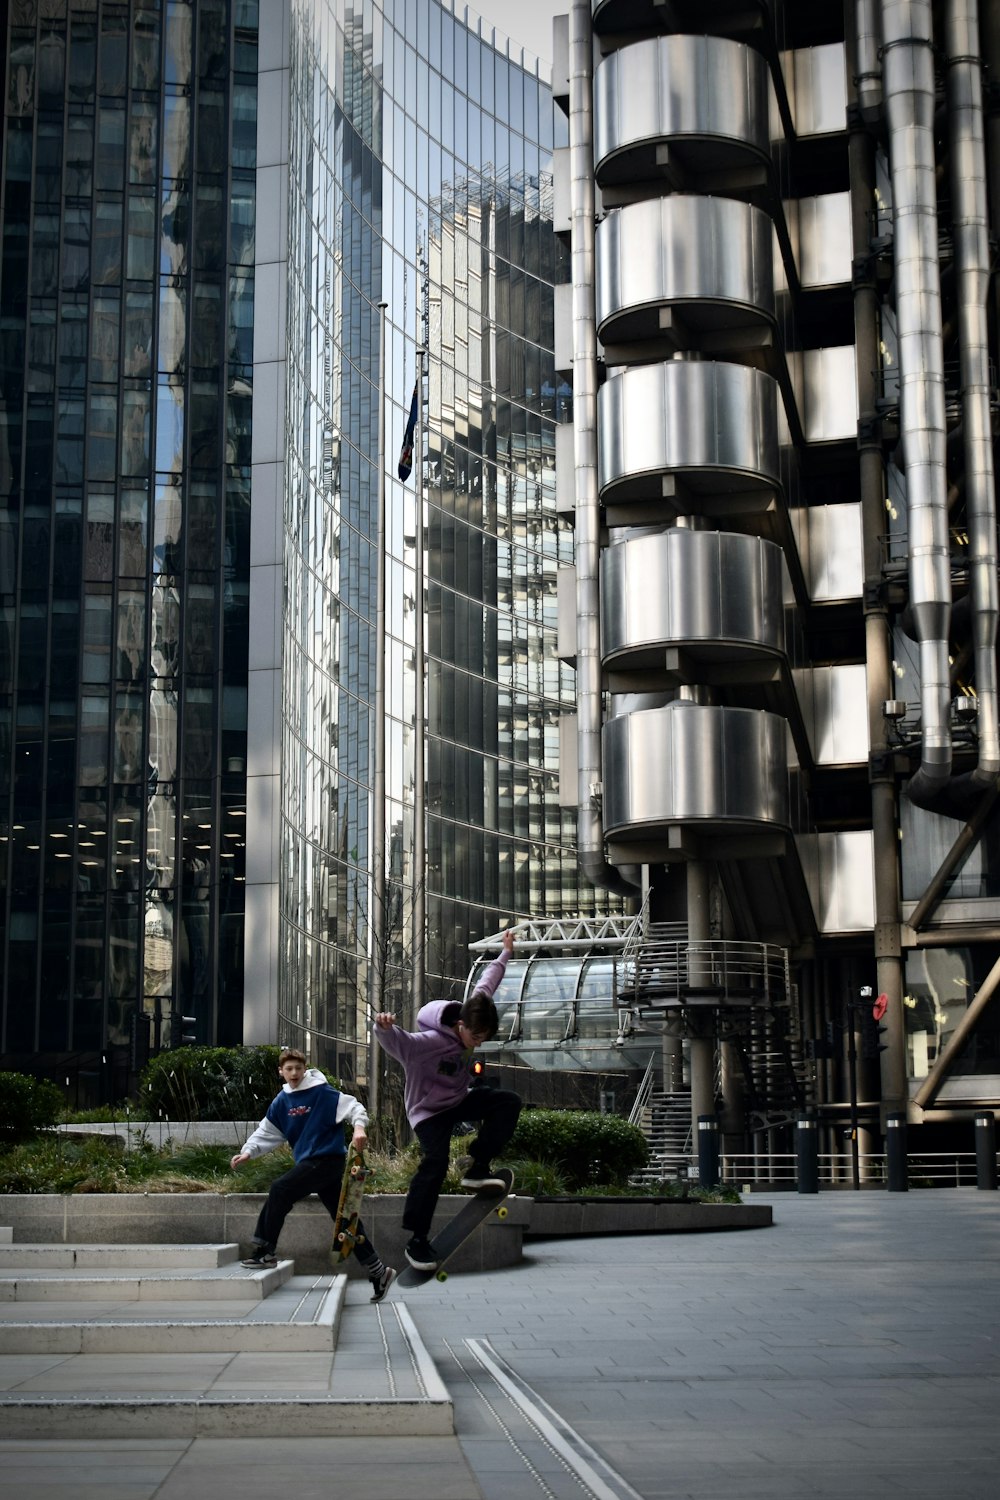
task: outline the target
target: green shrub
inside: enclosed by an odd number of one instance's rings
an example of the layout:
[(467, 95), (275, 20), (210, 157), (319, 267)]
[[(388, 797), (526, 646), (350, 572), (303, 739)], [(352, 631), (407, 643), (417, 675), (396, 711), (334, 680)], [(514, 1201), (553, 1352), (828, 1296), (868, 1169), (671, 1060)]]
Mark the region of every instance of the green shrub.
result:
[(148, 1063), (141, 1077), (137, 1114), (150, 1119), (221, 1121), (259, 1119), (279, 1089), (278, 1064), (279, 1048), (273, 1044), (253, 1047), (181, 1047), (159, 1054)]
[(522, 1112), (509, 1148), (509, 1154), (558, 1166), (568, 1193), (596, 1185), (621, 1185), (647, 1161), (648, 1149), (641, 1131), (619, 1117), (595, 1112), (529, 1109)]
[(59, 1119), (64, 1107), (63, 1095), (54, 1083), (15, 1072), (0, 1072), (0, 1146), (30, 1139), (40, 1131), (53, 1127)]

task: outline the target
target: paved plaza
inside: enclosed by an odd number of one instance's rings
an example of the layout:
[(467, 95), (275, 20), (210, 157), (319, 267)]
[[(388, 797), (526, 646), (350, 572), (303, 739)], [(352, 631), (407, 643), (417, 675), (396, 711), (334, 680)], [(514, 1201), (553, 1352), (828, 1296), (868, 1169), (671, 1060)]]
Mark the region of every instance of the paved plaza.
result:
[[(552, 1240), (530, 1243), (522, 1266), (488, 1275), (459, 1275), (408, 1294), (405, 1302), (454, 1400), (456, 1437), (327, 1438), (0, 1442), (0, 1495), (52, 1500), (263, 1500), (289, 1492), (301, 1500), (360, 1495), (371, 1500), (631, 1500), (893, 1500), (997, 1500), (1000, 1483), (1000, 1195), (963, 1190), (775, 1195), (773, 1228), (717, 1234)], [(368, 1314), (374, 1340), (380, 1324), (363, 1283), (348, 1289), (349, 1327)]]

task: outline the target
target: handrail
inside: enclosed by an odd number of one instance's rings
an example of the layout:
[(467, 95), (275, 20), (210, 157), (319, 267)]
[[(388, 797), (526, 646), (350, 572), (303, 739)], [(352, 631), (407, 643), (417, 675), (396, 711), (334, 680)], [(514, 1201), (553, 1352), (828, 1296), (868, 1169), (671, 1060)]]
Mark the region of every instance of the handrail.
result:
[(653, 1052), (651, 1054), (637, 1092), (636, 1098), (629, 1116), (628, 1124), (638, 1126), (649, 1101), (653, 1086), (654, 1068), (657, 1054)]

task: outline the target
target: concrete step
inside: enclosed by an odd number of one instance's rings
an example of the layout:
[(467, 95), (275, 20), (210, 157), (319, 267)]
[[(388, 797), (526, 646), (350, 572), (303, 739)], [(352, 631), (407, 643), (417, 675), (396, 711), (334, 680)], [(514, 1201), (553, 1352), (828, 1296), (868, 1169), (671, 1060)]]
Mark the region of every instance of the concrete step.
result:
[(38, 1270), (45, 1269), (106, 1271), (113, 1270), (198, 1270), (223, 1266), (237, 1261), (240, 1255), (239, 1244), (171, 1244), (153, 1245), (46, 1243), (0, 1243), (0, 1275), (10, 1269)]
[(141, 1301), (131, 1304), (91, 1302), (32, 1301), (0, 1304), (0, 1354), (112, 1354), (243, 1353), (328, 1352), (334, 1348), (348, 1282), (346, 1276), (293, 1277), (264, 1300), (257, 1297), (207, 1305), (197, 1300), (160, 1303)]
[(0, 1303), (28, 1301), (69, 1302), (110, 1301), (123, 1302), (148, 1301), (167, 1302), (200, 1300), (259, 1299), (267, 1297), (294, 1274), (294, 1261), (279, 1260), (277, 1267), (260, 1270), (243, 1269), (238, 1263), (190, 1271), (136, 1269), (131, 1275), (124, 1267), (101, 1276), (84, 1270), (76, 1273), (53, 1269), (17, 1270), (14, 1274), (0, 1275)]
[(370, 1306), (366, 1289), (352, 1281), (345, 1296), (354, 1301), (342, 1318), (334, 1349), (305, 1353), (300, 1346), (280, 1352), (165, 1352), (150, 1360), (148, 1349), (129, 1354), (35, 1352), (6, 1355), (0, 1365), (0, 1427), (5, 1439), (90, 1440), (137, 1438), (395, 1436), (450, 1435), (454, 1429), (452, 1403), (403, 1302)]

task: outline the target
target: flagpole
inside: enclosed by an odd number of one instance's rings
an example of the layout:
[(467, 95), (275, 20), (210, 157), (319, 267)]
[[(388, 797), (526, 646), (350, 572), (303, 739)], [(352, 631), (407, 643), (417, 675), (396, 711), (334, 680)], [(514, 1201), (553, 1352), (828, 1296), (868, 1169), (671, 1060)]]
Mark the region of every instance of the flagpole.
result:
[(415, 668), (414, 753), (414, 803), (412, 922), (412, 997), (414, 1018), (425, 997), (426, 907), (426, 810), (425, 791), (426, 709), (425, 705), (426, 675), (424, 626), (425, 589), (424, 574), (425, 537), (424, 532), (423, 438), (424, 426), (423, 397), (426, 349), (417, 348), (417, 382), (418, 402), (414, 444), (415, 576), (414, 664)]
[(370, 990), (369, 1115), (374, 1124), (379, 1110), (379, 1084), (380, 1050), (373, 1018), (384, 1009), (385, 966), (387, 955), (385, 924), (385, 741), (386, 571), (385, 352), (387, 303), (381, 300), (378, 304), (379, 321), (376, 568), (375, 671), (373, 710), (372, 832), (370, 856), (372, 875), (371, 945), (372, 961)]

